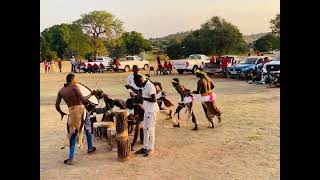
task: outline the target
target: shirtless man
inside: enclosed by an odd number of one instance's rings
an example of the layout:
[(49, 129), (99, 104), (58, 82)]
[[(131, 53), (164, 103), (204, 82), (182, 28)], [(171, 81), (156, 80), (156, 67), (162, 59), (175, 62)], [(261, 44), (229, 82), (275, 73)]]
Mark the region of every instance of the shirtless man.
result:
[(83, 104), (87, 102), (87, 100), (93, 95), (97, 93), (94, 91), (89, 95), (85, 97), (82, 95), (79, 89), (76, 85), (75, 75), (69, 73), (66, 78), (66, 84), (64, 84), (64, 87), (59, 90), (56, 102), (56, 109), (61, 115), (61, 120), (63, 119), (63, 115), (68, 115), (62, 111), (60, 107), (61, 100), (63, 99), (68, 106), (69, 110), (69, 114), (67, 126), (69, 138), (70, 140), (69, 158), (64, 161), (65, 164), (71, 165), (73, 164), (73, 160), (75, 149), (76, 140), (77, 134), (80, 138), (79, 142), (82, 142), (81, 135), (79, 136), (82, 130), (83, 124), (85, 127), (85, 131), (87, 139), (88, 147), (88, 154), (93, 152), (97, 149), (92, 145), (91, 132), (91, 126), (89, 113), (88, 113)]
[(218, 109), (215, 104), (215, 100), (216, 96), (214, 92), (212, 90), (214, 87), (214, 85), (212, 81), (209, 77), (206, 76), (205, 72), (201, 71), (202, 70), (198, 70), (196, 71), (196, 75), (199, 79), (200, 78), (197, 84), (197, 90), (192, 92), (195, 94), (199, 94), (199, 99), (202, 104), (202, 106), (208, 120), (211, 124), (212, 125), (208, 127), (214, 128), (213, 118), (216, 114), (217, 115), (219, 124), (221, 121), (221, 113)]

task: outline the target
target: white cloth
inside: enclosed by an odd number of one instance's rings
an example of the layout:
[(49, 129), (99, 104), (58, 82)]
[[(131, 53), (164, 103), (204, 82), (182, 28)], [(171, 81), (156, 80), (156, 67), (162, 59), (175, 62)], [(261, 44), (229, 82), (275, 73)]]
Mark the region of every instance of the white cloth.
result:
[(70, 61), (72, 65), (76, 65), (76, 61), (75, 58), (71, 58)]
[[(141, 89), (138, 87), (137, 86), (134, 81), (134, 76), (132, 73), (129, 77), (128, 75), (128, 80), (127, 84), (137, 90)], [(129, 94), (130, 93), (133, 93), (135, 95), (137, 94), (135, 93), (130, 89), (128, 89)]]
[(155, 139), (155, 126), (156, 122), (157, 112), (145, 112), (144, 115), (144, 120), (142, 121), (144, 134), (143, 148), (147, 149), (148, 150), (152, 150), (154, 149)]
[[(154, 94), (156, 95), (156, 89), (154, 85), (155, 84), (152, 84), (148, 79), (147, 82), (143, 88), (142, 89), (142, 96), (146, 98), (151, 98), (151, 95)], [(157, 102), (151, 102), (144, 100), (143, 102), (143, 106), (145, 110), (145, 112), (159, 112), (159, 108)]]
[(179, 102), (181, 103), (188, 104), (186, 103), (191, 103), (193, 101), (193, 97), (189, 96), (186, 97), (185, 98), (184, 96), (183, 101)]
[(215, 101), (216, 99), (216, 95), (213, 91), (212, 94), (207, 96), (203, 96), (200, 94), (195, 95), (195, 96), (200, 102), (204, 102)]

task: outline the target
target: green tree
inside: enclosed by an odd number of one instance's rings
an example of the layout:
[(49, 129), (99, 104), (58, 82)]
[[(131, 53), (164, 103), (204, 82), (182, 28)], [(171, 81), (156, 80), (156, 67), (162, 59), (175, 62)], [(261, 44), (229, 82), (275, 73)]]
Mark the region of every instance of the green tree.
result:
[(176, 59), (183, 58), (185, 53), (184, 48), (186, 47), (183, 47), (180, 39), (176, 38), (177, 39), (171, 39), (169, 42), (167, 47), (166, 48), (166, 53), (170, 58), (171, 59)]
[(90, 44), (89, 37), (88, 35), (84, 34), (80, 26), (76, 24), (61, 24), (59, 25), (55, 25), (51, 27), (46, 29), (40, 34), (43, 39), (41, 44), (45, 44), (47, 50), (55, 51), (59, 57), (68, 58), (69, 58), (73, 55), (76, 55), (83, 56), (87, 53), (91, 51), (92, 51), (91, 48)]
[(126, 53), (129, 54), (133, 55), (138, 54), (146, 50), (150, 50), (151, 48), (151, 47), (148, 41), (144, 39), (142, 34), (138, 32), (132, 31), (131, 32), (127, 32), (123, 33), (122, 37), (121, 37), (126, 49)]
[(79, 20), (75, 21), (75, 24), (79, 24), (85, 32), (89, 35), (90, 35), (90, 41), (92, 46), (94, 57), (95, 58), (96, 58), (98, 54), (99, 56), (105, 47), (101, 39), (102, 37), (108, 39), (108, 40), (113, 39), (115, 39), (121, 35), (122, 31), (123, 31), (122, 26), (123, 23), (113, 15), (111, 13), (104, 11), (93, 11), (88, 14), (83, 14)]
[(208, 54), (211, 53), (216, 53), (219, 55), (233, 51), (241, 51), (245, 49), (246, 48), (246, 44), (243, 37), (238, 28), (225, 20), (215, 16), (201, 26), (200, 31), (203, 42), (205, 44), (202, 49)]
[(280, 36), (280, 14), (277, 14), (275, 18), (271, 20), (270, 21), (271, 26), (270, 27), (272, 31), (273, 34)]
[(268, 33), (268, 34), (262, 37), (255, 41), (254, 46), (254, 47), (256, 50), (264, 52), (269, 51), (275, 49), (279, 49), (280, 47), (280, 37), (275, 35), (271, 33)]

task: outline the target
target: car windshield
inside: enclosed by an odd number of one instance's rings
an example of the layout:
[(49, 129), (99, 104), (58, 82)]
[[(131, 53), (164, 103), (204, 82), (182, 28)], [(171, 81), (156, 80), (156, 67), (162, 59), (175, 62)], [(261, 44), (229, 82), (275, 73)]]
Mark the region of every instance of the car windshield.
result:
[(258, 58), (247, 58), (239, 62), (239, 64), (255, 64), (255, 63), (257, 59)]
[(134, 57), (126, 57), (126, 60), (134, 60)]

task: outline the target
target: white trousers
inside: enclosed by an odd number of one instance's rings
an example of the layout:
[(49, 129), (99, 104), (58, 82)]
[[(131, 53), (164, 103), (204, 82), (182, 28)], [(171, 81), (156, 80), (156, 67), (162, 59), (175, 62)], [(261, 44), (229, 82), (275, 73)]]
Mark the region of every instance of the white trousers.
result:
[(155, 137), (155, 128), (157, 112), (145, 112), (144, 115), (144, 119), (142, 123), (144, 127), (143, 128), (144, 133), (143, 148), (148, 150), (152, 150), (154, 149)]

